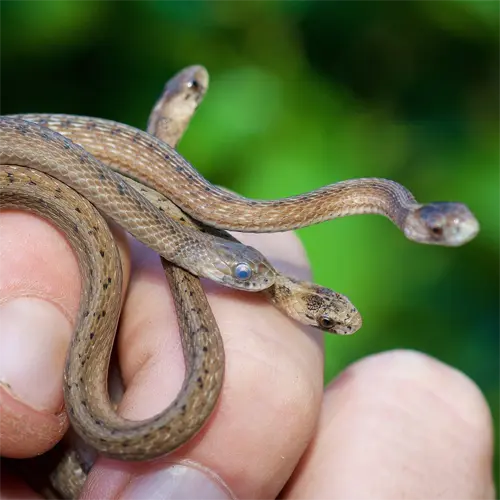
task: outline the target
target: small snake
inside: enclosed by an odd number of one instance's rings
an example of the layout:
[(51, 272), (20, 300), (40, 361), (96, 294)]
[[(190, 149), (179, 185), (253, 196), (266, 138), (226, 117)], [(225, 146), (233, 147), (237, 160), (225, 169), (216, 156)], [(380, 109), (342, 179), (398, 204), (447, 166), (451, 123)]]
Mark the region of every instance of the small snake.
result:
[[(275, 284), (262, 292), (266, 298), (289, 316), (303, 323), (329, 332), (341, 334), (352, 334), (360, 328), (362, 323), (360, 314), (345, 296), (315, 284), (288, 277), (276, 271)], [(184, 69), (167, 82), (163, 93), (151, 113), (148, 125), (148, 132), (170, 145), (176, 146), (208, 88), (208, 74), (204, 67), (193, 66)], [(219, 331), (206, 297), (198, 279), (162, 258), (162, 263), (173, 294), (179, 319), (180, 333), (183, 345), (197, 333), (195, 325), (204, 325), (217, 340), (220, 346), (220, 352), (216, 359), (217, 366), (215, 370), (219, 376), (218, 383), (222, 382), (224, 367), (224, 353)], [(50, 475), (51, 485), (66, 498), (78, 498), (87, 474), (95, 460), (95, 451), (88, 448), (86, 434), (93, 429), (79, 429), (85, 440), (78, 439), (70, 432), (65, 439), (70, 445)], [(238, 241), (227, 232), (211, 228), (193, 220), (166, 198), (157, 192), (123, 176), (126, 181), (170, 217), (180, 223), (231, 241)], [(197, 417), (196, 426), (189, 425), (193, 436), (211, 412), (216, 401), (216, 397), (207, 398)], [(199, 375), (196, 370), (191, 376), (192, 364), (186, 358), (187, 376), (195, 380)], [(178, 415), (174, 417), (181, 421), (194, 418), (188, 414)], [(115, 384), (111, 384), (110, 391), (114, 401)], [(190, 384), (189, 390), (196, 392), (200, 387)], [(179, 309), (181, 303), (186, 303), (184, 310)], [(210, 354), (202, 351), (208, 361)], [(219, 386), (213, 393), (218, 394)], [(185, 436), (186, 441), (191, 436)]]
[[(81, 200), (72, 189), (39, 171), (18, 165), (47, 169), (46, 164), (41, 167), (32, 158), (25, 160), (20, 146), (11, 147), (11, 143), (2, 136), (0, 161), (3, 165), (0, 177), (1, 207), (29, 209), (51, 220), (63, 230), (77, 254), (83, 280), (83, 292), (80, 311), (70, 349), (65, 374), (65, 402), (72, 426), (83, 438), (101, 453), (117, 458), (134, 460), (151, 458), (172, 451), (197, 433), (212, 411), (221, 389), (224, 370), (224, 351), (217, 326), (198, 280), (181, 269), (163, 262), (172, 289), (180, 326), (186, 364), (186, 379), (177, 399), (163, 412), (146, 422), (129, 422), (117, 416), (108, 399), (106, 384), (108, 362), (119, 313), (121, 282), (121, 268), (114, 243), (101, 217), (85, 199)], [(346, 297), (322, 287), (279, 275), (279, 284), (269, 292), (268, 298), (291, 316), (303, 322), (336, 333), (354, 333), (361, 325), (361, 317)], [(29, 140), (34, 137), (33, 150), (39, 147), (38, 138), (56, 144), (54, 150), (39, 149), (37, 154), (55, 156), (54, 164), (63, 164), (66, 169), (61, 176), (74, 174), (61, 160), (67, 160), (67, 150), (82, 155), (81, 161), (91, 163), (100, 176), (106, 173), (98, 162), (67, 141), (63, 143), (62, 158), (58, 156), (62, 137), (46, 135), (46, 128), (32, 132), (24, 122), (14, 118), (17, 133)], [(172, 80), (163, 97), (162, 111), (172, 113), (168, 123), (181, 132), (187, 125), (180, 126), (180, 103), (174, 103), (174, 97), (186, 94), (187, 90), (180, 76), (187, 76), (185, 72)], [(140, 185), (135, 186), (145, 192), (160, 215), (172, 213), (180, 223), (199, 229), (161, 195)], [(212, 230), (217, 241), (224, 237), (223, 247), (226, 243), (240, 245), (235, 239), (223, 231)], [(159, 126), (162, 138), (175, 145), (178, 139)], [(127, 178), (116, 178), (121, 191), (125, 192), (120, 180), (135, 183)], [(96, 280), (102, 288), (102, 292), (91, 286)], [(65, 179), (66, 183), (78, 187), (77, 181)], [(136, 200), (136, 191), (131, 191), (129, 198)], [(143, 207), (148, 205), (138, 196)], [(61, 473), (57, 481), (61, 485)]]
[[(79, 255), (80, 265), (88, 272), (104, 258), (102, 248), (112, 248), (112, 243), (99, 241), (100, 230), (90, 225), (81, 230), (81, 202), (74, 200), (69, 206), (80, 210), (76, 221), (51, 207), (53, 199), (72, 199), (68, 193), (60, 191), (41, 173), (34, 170), (21, 174), (18, 165), (48, 171), (80, 192), (139, 239), (169, 260), (197, 274), (211, 278), (223, 284), (254, 291), (268, 289), (267, 294), (273, 301), (278, 295), (277, 274), (261, 255), (222, 234), (211, 238), (211, 244), (201, 260), (199, 237), (204, 232), (172, 221), (160, 210), (142, 197), (121, 178), (104, 167), (98, 160), (164, 194), (193, 217), (211, 226), (242, 231), (262, 232), (292, 229), (336, 217), (360, 213), (379, 213), (388, 217), (400, 227), (408, 238), (420, 242), (456, 246), (473, 239), (479, 228), (476, 219), (464, 205), (456, 203), (417, 204), (410, 192), (396, 182), (380, 179), (360, 179), (338, 183), (307, 194), (274, 201), (249, 200), (211, 185), (168, 145), (137, 129), (106, 120), (65, 115), (20, 115), (0, 118), (0, 163), (14, 166), (2, 176), (2, 207), (30, 208), (53, 218), (65, 230), (76, 251), (83, 233), (96, 241)], [(124, 459), (146, 459), (166, 453), (183, 443), (194, 428), (169, 427), (174, 415), (185, 424), (190, 424), (187, 417), (199, 411), (192, 399), (185, 398), (186, 388), (198, 384), (202, 396), (216, 401), (220, 383), (204, 384), (215, 379), (215, 370), (220, 374), (223, 363), (216, 363), (214, 373), (205, 365), (197, 368), (208, 372), (202, 381), (187, 377), (179, 395), (166, 411), (144, 422), (131, 422), (119, 417), (110, 406), (105, 386), (112, 336), (97, 336), (95, 327), (105, 324), (114, 333), (119, 312), (102, 308), (119, 289), (119, 278), (115, 276), (116, 261), (108, 265), (91, 280), (104, 290), (96, 294), (91, 286), (86, 301), (104, 300), (93, 305), (97, 316), (92, 318), (82, 309), (70, 350), (72, 361), (66, 371), (66, 398), (72, 423), (83, 426), (86, 438), (88, 427), (92, 428), (91, 444), (108, 455)], [(190, 330), (208, 334), (195, 339), (190, 356), (196, 360), (196, 350), (210, 350), (221, 353), (220, 337), (208, 335), (211, 327), (190, 324)], [(218, 263), (208, 272), (200, 267), (205, 255)], [(353, 319), (351, 330), (360, 326), (359, 313), (352, 307)], [(320, 297), (334, 292), (318, 287), (311, 297)], [(310, 324), (328, 329), (332, 326), (313, 317)], [(72, 139), (67, 141), (58, 134), (29, 122), (35, 122)], [(158, 124), (151, 125), (161, 137), (162, 117)], [(171, 250), (183, 237), (182, 252)], [(289, 278), (287, 292), (296, 293), (291, 285), (298, 284)], [(342, 303), (340, 294), (332, 302), (338, 300), (344, 311), (351, 303)], [(47, 187), (47, 195), (40, 194), (39, 186)], [(117, 208), (116, 200), (124, 201), (123, 208)], [(193, 247), (197, 248), (196, 258), (188, 250)], [(22, 186), (30, 186), (24, 193)]]
[[(327, 288), (313, 283), (287, 276), (275, 270), (275, 283), (261, 292), (274, 305), (288, 316), (301, 323), (328, 332), (342, 335), (355, 333), (362, 325), (361, 315), (346, 296)], [(209, 78), (207, 70), (201, 66), (192, 66), (184, 69), (167, 82), (163, 93), (156, 103), (148, 121), (147, 132), (169, 145), (176, 146), (207, 90)], [(131, 179), (124, 176), (124, 180), (137, 190), (172, 219), (182, 224), (236, 243), (241, 243), (226, 231), (213, 228), (191, 218), (183, 212), (165, 196)], [(167, 261), (163, 260), (164, 267), (168, 265)]]
[[(181, 225), (165, 216), (162, 212), (128, 185), (122, 178), (81, 147), (54, 131), (18, 117), (0, 117), (0, 163), (33, 168), (50, 175), (74, 189), (140, 241), (168, 260), (188, 270), (196, 275), (208, 278), (226, 286), (253, 291), (265, 289), (274, 282), (274, 270), (264, 257), (253, 248), (211, 236)], [(117, 133), (114, 129), (108, 131), (112, 134)]]
[(254, 200), (234, 194), (211, 184), (173, 148), (148, 134), (133, 127), (108, 120), (71, 115), (29, 114), (12, 116), (40, 124), (58, 132), (84, 148), (107, 165), (161, 193), (193, 218), (215, 228), (245, 232), (276, 232), (296, 229), (340, 217), (361, 214), (380, 214), (388, 218), (400, 228), (408, 239), (420, 243), (448, 246), (460, 246), (474, 238), (479, 230), (479, 224), (467, 206), (461, 203), (443, 202), (424, 204), (417, 203), (411, 192), (395, 181), (376, 178), (365, 178), (343, 181), (323, 187), (311, 192), (277, 200)]

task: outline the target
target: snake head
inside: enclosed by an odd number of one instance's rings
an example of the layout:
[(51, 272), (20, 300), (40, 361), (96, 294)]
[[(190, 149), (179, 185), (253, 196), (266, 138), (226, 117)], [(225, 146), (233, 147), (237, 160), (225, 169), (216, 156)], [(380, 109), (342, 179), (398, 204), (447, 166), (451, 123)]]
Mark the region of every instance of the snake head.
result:
[(209, 81), (209, 76), (207, 71), (203, 66), (195, 65), (183, 69), (167, 82), (165, 86), (164, 92), (169, 92), (171, 96), (180, 101), (193, 98), (197, 104), (200, 102), (207, 90)]
[(421, 206), (408, 214), (404, 226), (404, 233), (407, 238), (416, 242), (446, 246), (459, 246), (468, 242), (474, 238), (479, 231), (479, 223), (468, 207), (461, 203), (445, 202), (436, 202)]
[(309, 282), (309, 291), (304, 297), (307, 313), (307, 317), (312, 316), (311, 322), (311, 326), (327, 332), (343, 335), (348, 335), (354, 333), (362, 327), (362, 319), (360, 314), (347, 297), (332, 290)]
[(309, 282), (297, 280), (277, 274), (275, 286), (264, 292), (270, 296), (271, 300), (289, 316), (303, 324), (331, 333), (343, 335), (349, 335), (354, 333), (362, 327), (361, 315), (347, 297), (332, 290)]
[(233, 288), (256, 292), (267, 288), (274, 284), (276, 272), (273, 267), (262, 254), (252, 247), (244, 245), (240, 243), (217, 238), (214, 242), (214, 249), (217, 255), (213, 265), (213, 274), (210, 278), (222, 284)]

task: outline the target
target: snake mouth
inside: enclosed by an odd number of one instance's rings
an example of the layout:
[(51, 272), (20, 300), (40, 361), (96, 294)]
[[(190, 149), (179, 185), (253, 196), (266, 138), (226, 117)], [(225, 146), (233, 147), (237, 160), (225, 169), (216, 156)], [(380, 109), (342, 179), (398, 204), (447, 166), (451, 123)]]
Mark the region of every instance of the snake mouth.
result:
[(330, 329), (327, 331), (340, 335), (351, 335), (357, 332), (361, 328), (363, 323), (361, 315), (357, 309), (351, 305), (347, 314), (340, 316), (341, 320), (336, 322), (336, 324)]
[(331, 333), (333, 333), (341, 335), (351, 335), (361, 328), (361, 324), (359, 325), (348, 325), (340, 323), (339, 322), (331, 331)]
[(341, 322), (337, 322), (333, 327), (327, 330), (330, 333), (341, 335), (351, 335), (357, 332), (362, 326), (362, 319), (360, 314), (356, 311), (354, 315), (350, 316), (349, 319)]
[(469, 217), (459, 217), (455, 218), (448, 228), (448, 246), (460, 246), (474, 239), (479, 232), (480, 228), (479, 222), (472, 215)]

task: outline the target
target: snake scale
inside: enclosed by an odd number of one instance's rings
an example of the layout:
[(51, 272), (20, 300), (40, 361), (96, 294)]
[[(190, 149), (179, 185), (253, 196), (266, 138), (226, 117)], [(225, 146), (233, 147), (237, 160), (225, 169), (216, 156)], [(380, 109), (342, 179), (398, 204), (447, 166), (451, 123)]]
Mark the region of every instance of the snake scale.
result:
[[(448, 202), (419, 204), (408, 190), (392, 180), (366, 178), (340, 182), (305, 194), (272, 201), (247, 199), (210, 184), (174, 149), (207, 88), (208, 76), (203, 67), (189, 67), (171, 79), (151, 115), (147, 133), (109, 120), (67, 115), (16, 115), (0, 117), (0, 207), (31, 210), (49, 219), (63, 230), (78, 256), (84, 283), (81, 306), (65, 369), (65, 399), (71, 423), (84, 440), (106, 455), (127, 460), (145, 460), (170, 452), (188, 440), (201, 428), (213, 409), (221, 389), (224, 367), (224, 352), (217, 326), (195, 273), (225, 285), (261, 293), (291, 317), (312, 326), (335, 333), (354, 333), (361, 325), (361, 317), (346, 297), (314, 284), (300, 282), (277, 272), (258, 251), (240, 243), (223, 230), (264, 232), (288, 230), (351, 214), (380, 213), (394, 222), (411, 241), (457, 247), (475, 238), (480, 226), (466, 205)], [(131, 422), (118, 416), (110, 402), (106, 384), (109, 359), (119, 314), (119, 291), (121, 287), (121, 268), (116, 248), (99, 211), (107, 215), (163, 257), (164, 268), (174, 295), (186, 362), (186, 378), (177, 399), (163, 412), (143, 422)]]

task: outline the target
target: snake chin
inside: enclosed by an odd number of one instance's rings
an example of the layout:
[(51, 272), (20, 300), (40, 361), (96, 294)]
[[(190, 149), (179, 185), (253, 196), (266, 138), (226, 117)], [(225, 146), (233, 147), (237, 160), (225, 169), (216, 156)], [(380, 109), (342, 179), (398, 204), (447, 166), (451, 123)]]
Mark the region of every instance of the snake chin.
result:
[(448, 202), (437, 202), (424, 205), (409, 213), (405, 221), (404, 228), (404, 232), (406, 237), (411, 240), (419, 243), (440, 245), (453, 247), (460, 246), (472, 240), (478, 234), (480, 227), (478, 221), (469, 209), (464, 205), (460, 203)]

